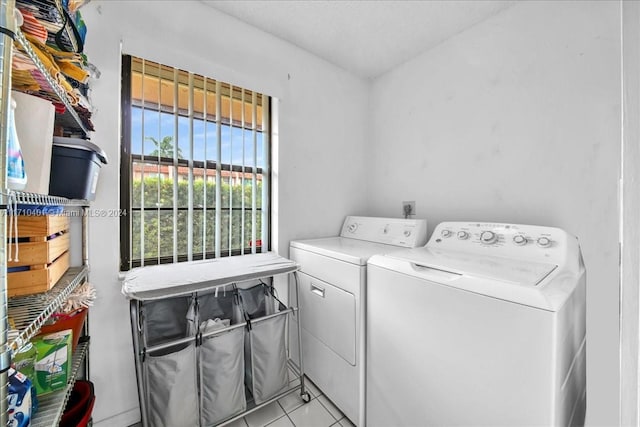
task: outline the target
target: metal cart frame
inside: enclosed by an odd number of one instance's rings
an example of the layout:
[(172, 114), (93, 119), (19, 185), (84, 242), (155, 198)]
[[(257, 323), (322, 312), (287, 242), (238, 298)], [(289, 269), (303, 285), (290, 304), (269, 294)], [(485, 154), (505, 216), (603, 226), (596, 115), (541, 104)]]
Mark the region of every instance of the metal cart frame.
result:
[[(294, 262), (270, 253), (243, 256), (246, 266), (238, 262), (236, 257), (216, 259), (208, 261), (211, 267), (210, 274), (194, 280), (186, 279), (183, 287), (174, 282), (164, 289), (142, 290), (136, 291), (137, 285), (144, 282), (155, 269), (162, 268), (166, 269), (168, 265), (148, 267), (132, 270), (125, 279), (122, 292), (130, 298), (130, 310), (134, 355), (140, 407), (143, 427), (151, 427), (149, 418), (149, 399), (150, 393), (145, 372), (145, 359), (150, 353), (182, 345), (189, 345), (195, 341), (195, 347), (202, 345), (203, 339), (215, 335), (233, 331), (244, 327), (251, 329), (251, 321), (233, 324), (227, 327), (210, 332), (200, 333), (184, 338), (175, 339), (149, 346), (145, 343), (144, 329), (143, 306), (145, 302), (175, 297), (190, 297), (197, 301), (198, 295), (242, 282), (257, 281), (278, 276), (287, 276), (289, 289), (293, 283), (296, 289), (294, 301), (288, 301), (288, 306), (282, 311), (255, 319), (256, 322), (286, 315), (285, 334), (286, 367), (295, 371), (295, 377), (289, 380), (289, 387), (258, 404), (252, 403), (252, 399), (246, 401), (250, 404), (245, 411), (223, 420), (218, 425), (224, 425), (237, 420), (299, 389), (301, 398), (307, 404), (310, 400), (310, 395), (305, 387), (305, 383), (302, 353), (300, 316), (297, 315), (298, 367), (291, 357), (290, 328), (290, 317), (299, 311), (298, 288), (299, 282), (297, 273), (299, 266)], [(199, 398), (201, 386), (200, 378), (195, 386)], [(198, 408), (198, 425), (202, 420), (202, 408)], [(205, 264), (201, 261), (196, 263), (201, 270)], [(299, 384), (291, 385), (291, 380), (295, 381), (299, 380)], [(196, 359), (196, 369), (201, 363)]]

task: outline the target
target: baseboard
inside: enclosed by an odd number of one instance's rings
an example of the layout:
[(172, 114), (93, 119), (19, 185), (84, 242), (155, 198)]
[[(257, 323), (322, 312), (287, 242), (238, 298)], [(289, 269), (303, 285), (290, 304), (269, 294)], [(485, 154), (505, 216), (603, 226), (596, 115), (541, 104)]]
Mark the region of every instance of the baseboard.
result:
[(133, 409), (102, 420), (93, 420), (93, 427), (129, 427), (135, 425), (141, 421), (141, 417), (139, 408), (137, 407)]

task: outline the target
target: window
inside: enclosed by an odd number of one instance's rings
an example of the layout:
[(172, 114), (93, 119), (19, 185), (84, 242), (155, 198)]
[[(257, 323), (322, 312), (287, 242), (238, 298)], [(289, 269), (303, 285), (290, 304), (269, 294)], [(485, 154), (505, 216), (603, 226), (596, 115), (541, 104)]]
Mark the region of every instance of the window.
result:
[(268, 251), (269, 247), (269, 151), (270, 98), (262, 94), (178, 69), (131, 56), (123, 56), (122, 76), (121, 208), (126, 214), (121, 217), (121, 271), (144, 265), (177, 262)]

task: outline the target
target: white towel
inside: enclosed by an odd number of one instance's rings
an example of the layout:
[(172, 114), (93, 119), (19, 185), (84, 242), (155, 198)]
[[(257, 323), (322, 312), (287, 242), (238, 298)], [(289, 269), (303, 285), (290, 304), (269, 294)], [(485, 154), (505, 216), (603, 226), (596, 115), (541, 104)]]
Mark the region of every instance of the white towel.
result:
[(200, 324), (200, 333), (206, 333), (218, 330), (223, 329), (230, 326), (230, 319), (223, 319), (218, 318), (214, 319), (209, 319), (205, 321)]

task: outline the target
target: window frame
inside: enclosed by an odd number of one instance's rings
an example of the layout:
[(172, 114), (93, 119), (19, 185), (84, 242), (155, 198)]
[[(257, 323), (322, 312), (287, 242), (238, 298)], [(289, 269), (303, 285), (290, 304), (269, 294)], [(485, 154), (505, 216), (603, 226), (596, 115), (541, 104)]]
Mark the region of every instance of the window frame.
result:
[[(140, 266), (175, 263), (173, 255), (141, 259), (132, 259), (131, 253), (132, 245), (131, 233), (132, 226), (133, 200), (132, 196), (133, 178), (133, 163), (142, 161), (161, 165), (166, 164), (174, 167), (174, 159), (162, 157), (152, 159), (148, 157), (132, 153), (132, 109), (136, 106), (132, 100), (132, 56), (123, 53), (121, 67), (121, 106), (120, 175), (120, 208), (123, 213), (120, 217), (120, 271), (126, 271)], [(262, 229), (266, 229), (267, 242), (261, 242), (261, 246), (257, 246), (255, 253), (271, 251), (272, 233), (272, 204), (273, 198), (271, 181), (272, 175), (272, 112), (271, 97), (263, 95), (268, 102), (262, 108), (267, 108), (267, 122), (263, 124), (265, 139), (268, 151), (266, 162), (266, 169), (255, 165), (250, 167), (232, 164), (221, 163), (222, 171), (256, 173), (266, 177), (266, 184), (263, 178), (261, 184), (267, 186), (266, 190), (267, 205), (260, 208), (259, 212), (267, 210), (261, 225)], [(208, 160), (203, 161), (197, 160), (178, 159), (177, 165), (188, 167), (190, 163), (193, 169), (204, 168), (215, 171), (217, 166), (216, 161)], [(220, 252), (220, 257), (233, 256), (238, 256), (251, 253), (251, 247), (244, 247), (237, 249), (226, 249)], [(216, 258), (215, 250), (194, 252), (190, 256), (193, 261)], [(189, 255), (178, 253), (175, 262), (184, 262), (189, 260)], [(247, 208), (228, 206), (229, 214), (235, 211), (247, 211)], [(206, 208), (191, 206), (192, 211), (202, 211)], [(164, 208), (160, 207), (152, 210), (173, 210), (173, 207)], [(262, 236), (257, 235), (255, 240), (262, 240)], [(190, 208), (176, 207), (178, 211)], [(234, 124), (230, 122), (229, 126), (233, 128)], [(216, 207), (216, 209), (228, 209)], [(142, 207), (141, 212), (146, 208)]]

